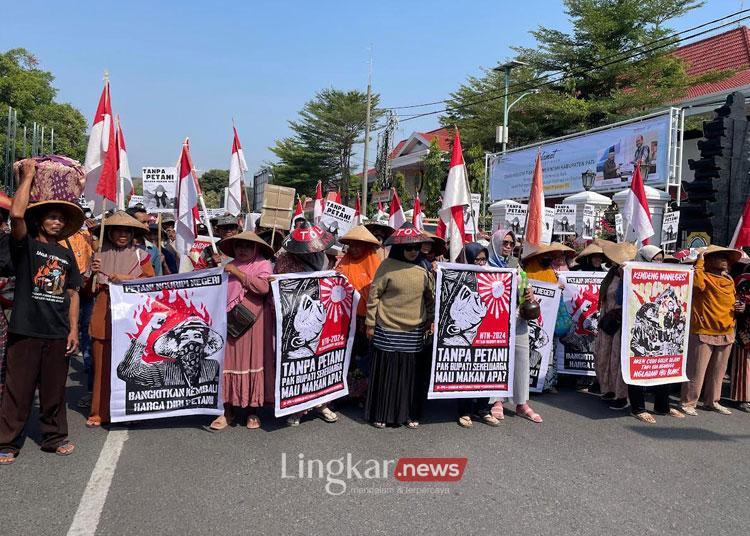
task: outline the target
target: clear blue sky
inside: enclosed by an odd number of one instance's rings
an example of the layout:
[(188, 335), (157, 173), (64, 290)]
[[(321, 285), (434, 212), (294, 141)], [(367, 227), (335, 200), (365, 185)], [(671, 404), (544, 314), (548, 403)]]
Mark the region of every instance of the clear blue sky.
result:
[[(200, 2), (196, 1), (46, 2), (4, 2), (0, 50), (23, 46), (39, 56), (41, 67), (55, 74), (59, 101), (72, 103), (91, 121), (101, 89), (103, 70), (110, 71), (113, 107), (121, 116), (133, 176), (138, 176), (143, 165), (170, 165), (177, 160), (182, 139), (189, 135), (196, 168), (228, 168), (232, 117), (236, 120), (251, 174), (264, 162), (274, 158), (268, 147), (289, 132), (287, 123), (320, 88), (366, 89), (368, 46), (373, 45), (373, 86), (386, 107), (442, 100), (467, 77), (512, 56), (512, 45), (534, 46), (529, 31), (541, 24), (564, 30), (570, 28), (559, 0), (391, 1), (270, 1)], [(706, 5), (673, 24), (676, 29), (683, 29), (749, 6), (738, 0), (710, 0)], [(438, 127), (436, 115), (402, 124), (399, 136), (404, 137), (414, 130), (428, 130)], [(361, 155), (354, 160), (360, 167)]]

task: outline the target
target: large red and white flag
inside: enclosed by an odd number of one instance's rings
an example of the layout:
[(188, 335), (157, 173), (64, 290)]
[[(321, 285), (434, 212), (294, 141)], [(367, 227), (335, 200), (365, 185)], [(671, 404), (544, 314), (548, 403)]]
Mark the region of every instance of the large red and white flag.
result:
[(412, 223), (416, 229), (422, 230), (424, 229), (420, 198), (418, 194), (415, 197), (413, 209)]
[(527, 222), (525, 228), (524, 246), (537, 247), (542, 244), (542, 237), (544, 225), (545, 201), (543, 186), (543, 175), (539, 150), (537, 153), (531, 187), (527, 212)]
[(314, 224), (318, 224), (323, 213), (324, 201), (322, 194), (322, 184), (319, 180), (316, 186), (316, 193), (314, 201), (313, 214), (313, 220)]
[(354, 209), (356, 211), (354, 212), (353, 225), (360, 225), (362, 220), (361, 209), (361, 201), (359, 192), (358, 191)]
[(98, 214), (103, 212), (104, 198), (115, 204), (117, 200), (118, 154), (110, 95), (109, 81), (106, 79), (93, 121), (88, 144), (84, 166), (86, 174), (86, 182), (84, 190), (84, 194), (88, 202), (94, 201), (94, 212)]
[(116, 135), (118, 151), (118, 210), (125, 210), (127, 205), (127, 201), (130, 197), (133, 191), (133, 184), (127, 155), (125, 142), (120, 119), (118, 114), (116, 118), (117, 129), (116, 130)]
[(750, 247), (750, 198), (748, 198), (743, 213), (740, 217), (732, 238), (729, 247), (734, 248)]
[(233, 125), (233, 141), (229, 172), (229, 180), (227, 200), (225, 208), (228, 213), (234, 216), (238, 216), (241, 212), (242, 186), (243, 178), (244, 174), (248, 169), (236, 128)]
[(293, 215), (291, 219), (291, 224), (290, 231), (295, 229), (297, 221), (301, 221), (304, 220), (304, 213), (303, 208), (300, 197), (297, 195), (297, 203)]
[(176, 238), (175, 243), (175, 248), (180, 256), (180, 272), (193, 270), (189, 259), (188, 254), (197, 235), (197, 224), (199, 220), (199, 191), (192, 170), (192, 161), (189, 150), (189, 141), (187, 137), (183, 144), (178, 166), (177, 205), (177, 213), (175, 225)]
[(622, 209), (622, 215), (625, 231), (624, 240), (630, 242), (641, 242), (646, 246), (648, 243), (648, 239), (654, 235), (654, 231), (639, 164), (636, 165), (634, 171), (629, 192)]
[(388, 225), (395, 229), (399, 228), (405, 223), (406, 219), (397, 191), (393, 188), (393, 194), (390, 206)]
[(437, 234), (449, 243), (449, 254), (451, 262), (455, 262), (464, 244), (465, 233), (464, 216), (464, 209), (471, 206), (471, 195), (468, 188), (467, 174), (462, 153), (459, 132), (456, 128), (453, 144), (449, 173), (443, 198), (442, 207), (438, 212), (439, 218)]
[(376, 221), (385, 219), (386, 215), (381, 201), (378, 202), (378, 207), (377, 212), (374, 219), (376, 220)]

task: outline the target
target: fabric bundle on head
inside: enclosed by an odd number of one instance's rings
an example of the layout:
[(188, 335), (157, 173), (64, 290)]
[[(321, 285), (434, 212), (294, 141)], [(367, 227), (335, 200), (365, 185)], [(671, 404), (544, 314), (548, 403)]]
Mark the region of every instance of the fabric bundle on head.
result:
[(640, 262), (652, 262), (655, 257), (659, 254), (664, 254), (663, 250), (657, 246), (653, 245), (645, 245), (639, 250), (635, 257), (635, 261)]

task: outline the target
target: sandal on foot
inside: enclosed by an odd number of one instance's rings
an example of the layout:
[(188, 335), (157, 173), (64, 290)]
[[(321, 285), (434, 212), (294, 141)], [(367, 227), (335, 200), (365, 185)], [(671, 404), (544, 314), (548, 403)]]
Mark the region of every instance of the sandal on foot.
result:
[(405, 423), (407, 428), (411, 429), (415, 429), (419, 427), (419, 422), (417, 421), (410, 420)]
[(540, 415), (538, 414), (527, 405), (524, 407), (516, 407), (516, 414), (521, 417), (531, 421), (535, 423), (542, 423), (543, 421)]
[(649, 424), (654, 424), (656, 423), (656, 419), (651, 414), (646, 411), (637, 414), (633, 414), (634, 417), (642, 422)]
[(54, 451), (56, 455), (61, 456), (68, 456), (73, 453), (74, 449), (75, 449), (75, 445), (69, 442), (66, 442), (59, 446)]
[(322, 408), (317, 408), (317, 411), (320, 416), (325, 422), (332, 423), (336, 422), (338, 419), (338, 415), (326, 406), (320, 407)]
[(496, 427), (500, 425), (500, 420), (494, 417), (494, 416), (490, 414), (486, 414), (481, 416), (481, 419), (483, 423), (493, 427)]
[(256, 415), (251, 415), (249, 416), (248, 417), (246, 427), (249, 429), (259, 429), (261, 426), (261, 422), (258, 416)]
[(15, 462), (16, 457), (17, 456), (12, 453), (8, 452), (4, 452), (0, 453), (0, 465), (9, 465)]
[(217, 417), (209, 426), (210, 431), (222, 431), (230, 424), (224, 415)]
[(729, 409), (723, 406), (717, 402), (711, 405), (706, 405), (705, 408), (709, 410), (714, 411), (722, 415), (731, 415), (732, 413)]
[(101, 422), (102, 421), (97, 418), (88, 418), (86, 422), (86, 427), (89, 428), (96, 428), (101, 426)]
[(672, 417), (680, 419), (684, 419), (685, 418), (685, 414), (684, 414), (675, 408), (670, 408), (668, 413), (666, 414)]
[(494, 403), (492, 407), (490, 412), (493, 417), (499, 420), (504, 420), (504, 410), (502, 402), (499, 401)]
[(473, 427), (473, 422), (470, 416), (466, 415), (459, 417), (458, 422), (459, 426), (463, 427), (464, 428), (469, 428)]
[(286, 420), (287, 425), (291, 427), (295, 427), (299, 426), (300, 422), (300, 417), (297, 413), (297, 415), (293, 415), (289, 416)]
[(750, 413), (750, 402), (743, 402), (738, 405), (738, 409), (741, 411), (748, 413)]
[(372, 426), (378, 429), (384, 429), (386, 426), (387, 425), (383, 422), (374, 422), (373, 421)]
[(690, 416), (696, 416), (698, 415), (697, 411), (694, 407), (686, 406), (682, 406), (681, 409), (684, 414)]

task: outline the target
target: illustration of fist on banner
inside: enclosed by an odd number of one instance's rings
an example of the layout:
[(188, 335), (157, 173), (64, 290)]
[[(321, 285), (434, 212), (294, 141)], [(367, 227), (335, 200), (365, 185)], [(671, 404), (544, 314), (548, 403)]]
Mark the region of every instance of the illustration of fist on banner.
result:
[(537, 319), (528, 322), (529, 346), (529, 364), (530, 372), (529, 383), (531, 392), (542, 392), (547, 371), (554, 348), (554, 333), (558, 310), (560, 303), (560, 290), (557, 284), (531, 280), (534, 296), (540, 305), (540, 315)]
[(557, 369), (559, 373), (589, 376), (595, 376), (594, 347), (598, 330), (599, 314), (599, 295), (601, 283), (605, 276), (606, 272), (560, 272), (559, 279), (564, 286), (562, 294), (562, 303), (565, 307), (570, 320), (570, 324), (566, 333), (560, 337), (556, 350)]
[(621, 369), (624, 381), (630, 385), (650, 386), (687, 381), (686, 367), (693, 278), (693, 271), (687, 267), (646, 263), (627, 263), (624, 268), (623, 322), (621, 346)]
[(512, 396), (516, 312), (517, 270), (503, 269), (448, 263), (438, 263), (436, 294), (436, 324), (428, 399), (448, 398), (495, 397)]
[(221, 375), (226, 337), (227, 276), (221, 267), (209, 270), (125, 282), (120, 285), (111, 284), (112, 330), (111, 398), (110, 409), (112, 422), (117, 422), (196, 414), (223, 415), (223, 403), (221, 397)]
[(276, 315), (276, 342), (275, 415), (279, 417), (299, 412), (347, 395), (349, 391), (347, 377), (356, 325), (354, 317), (360, 296), (344, 276), (334, 271), (322, 271), (303, 274), (288, 274), (275, 276), (272, 286)]

